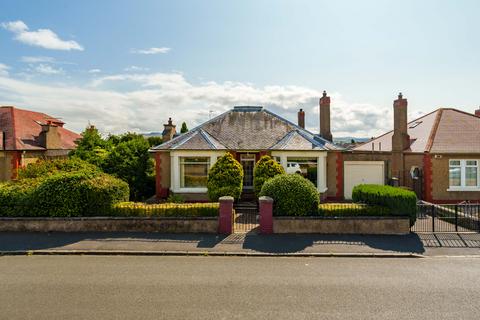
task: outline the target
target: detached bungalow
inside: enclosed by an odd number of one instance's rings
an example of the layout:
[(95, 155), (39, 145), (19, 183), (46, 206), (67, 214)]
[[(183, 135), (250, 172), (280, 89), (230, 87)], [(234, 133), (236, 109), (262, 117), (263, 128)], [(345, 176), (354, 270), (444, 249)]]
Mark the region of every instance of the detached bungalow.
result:
[[(183, 195), (187, 200), (195, 201), (207, 200), (207, 190), (206, 185), (208, 170), (215, 162), (217, 158), (227, 152), (231, 152), (244, 168), (244, 180), (243, 184), (244, 196), (253, 193), (253, 170), (255, 163), (263, 155), (269, 155), (273, 157), (290, 173), (300, 173), (314, 183), (321, 194), (326, 198), (327, 184), (327, 151), (341, 149), (330, 141), (331, 137), (329, 125), (323, 136), (311, 133), (304, 128), (305, 120), (305, 113), (301, 109), (298, 114), (298, 124), (293, 123), (260, 106), (238, 106), (204, 123), (183, 135), (175, 136), (175, 127), (170, 120), (165, 126), (163, 137), (165, 142), (151, 149), (155, 155), (156, 167), (157, 198), (165, 198), (171, 193)], [(320, 105), (326, 106), (324, 112), (329, 111), (330, 100), (325, 93)], [(325, 120), (331, 118), (324, 116)]]

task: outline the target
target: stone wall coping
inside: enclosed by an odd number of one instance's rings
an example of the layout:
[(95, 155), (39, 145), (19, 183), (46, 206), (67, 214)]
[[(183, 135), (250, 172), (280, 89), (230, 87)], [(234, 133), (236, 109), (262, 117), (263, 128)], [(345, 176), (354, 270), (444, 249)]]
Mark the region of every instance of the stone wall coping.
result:
[(163, 217), (159, 216), (147, 217), (121, 217), (99, 216), (95, 216), (91, 217), (0, 217), (0, 221), (94, 221), (98, 220), (103, 221), (136, 221), (140, 220), (144, 221), (153, 220), (218, 220), (218, 216), (210, 217)]
[(219, 202), (222, 201), (229, 201), (233, 202), (234, 200), (234, 198), (230, 196), (223, 196), (219, 198)]
[(262, 201), (269, 202), (273, 202), (273, 199), (270, 197), (266, 196), (262, 196), (257, 200)]
[(274, 216), (273, 219), (284, 220), (394, 220), (409, 219), (409, 216), (343, 216), (335, 217), (315, 216)]

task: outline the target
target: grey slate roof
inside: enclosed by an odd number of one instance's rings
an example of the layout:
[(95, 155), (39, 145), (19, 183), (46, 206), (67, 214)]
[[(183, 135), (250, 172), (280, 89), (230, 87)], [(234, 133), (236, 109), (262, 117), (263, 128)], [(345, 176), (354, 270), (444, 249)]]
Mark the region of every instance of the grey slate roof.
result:
[(303, 150), (337, 150), (341, 148), (332, 143), (261, 107), (241, 106), (228, 111), (169, 141), (152, 148), (151, 151), (170, 150)]

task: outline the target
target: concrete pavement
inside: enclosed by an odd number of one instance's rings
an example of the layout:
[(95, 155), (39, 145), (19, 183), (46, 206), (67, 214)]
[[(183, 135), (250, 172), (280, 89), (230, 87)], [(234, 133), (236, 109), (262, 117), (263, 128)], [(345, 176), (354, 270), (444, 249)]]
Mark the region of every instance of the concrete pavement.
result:
[(383, 259), (344, 258), (340, 259), (292, 258), (206, 257), (57, 256), (2, 256), (0, 260), (0, 318), (7, 319), (237, 319), (477, 319), (480, 311), (480, 258)]
[(401, 236), (326, 235), (314, 235), (310, 234), (298, 235), (260, 235), (252, 233), (223, 236), (212, 234), (172, 234), (150, 233), (0, 233), (0, 254), (24, 254), (31, 251), (35, 254), (46, 253), (92, 253), (161, 254), (194, 254), (281, 255), (325, 255), (390, 256), (431, 256), (452, 255), (457, 256), (480, 255), (480, 234), (412, 234)]

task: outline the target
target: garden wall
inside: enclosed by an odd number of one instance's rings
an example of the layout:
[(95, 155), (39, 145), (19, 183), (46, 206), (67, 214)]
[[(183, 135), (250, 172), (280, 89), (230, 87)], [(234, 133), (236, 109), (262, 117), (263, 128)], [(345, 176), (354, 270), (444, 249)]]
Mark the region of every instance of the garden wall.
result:
[(166, 217), (86, 217), (52, 218), (48, 217), (36, 218), (12, 218), (0, 217), (0, 232), (99, 232), (153, 232), (176, 233), (217, 233), (218, 229), (218, 217), (213, 217), (176, 218)]
[(395, 235), (408, 234), (410, 231), (410, 223), (408, 217), (273, 217), (273, 233), (308, 233), (331, 234), (367, 234), (390, 235)]

